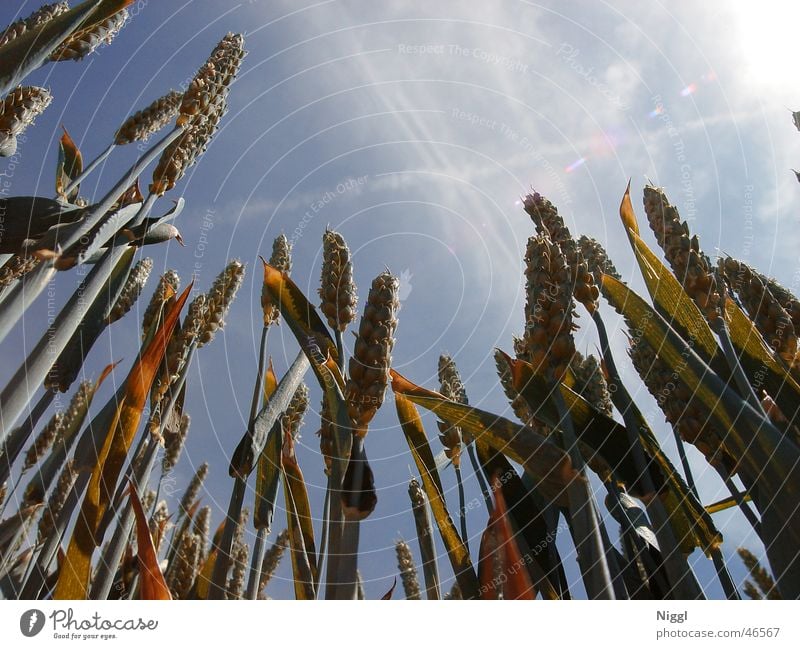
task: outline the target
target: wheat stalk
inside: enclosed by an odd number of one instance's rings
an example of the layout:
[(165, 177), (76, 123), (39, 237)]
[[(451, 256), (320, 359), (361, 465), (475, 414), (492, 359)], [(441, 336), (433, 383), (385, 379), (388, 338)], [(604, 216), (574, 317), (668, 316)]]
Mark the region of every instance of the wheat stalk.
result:
[[(292, 265), (291, 253), (292, 247), (291, 242), (282, 234), (274, 239), (269, 264), (278, 270), (283, 273), (290, 274)], [(263, 316), (264, 328), (268, 327), (279, 321), (280, 311), (278, 305), (274, 304), (271, 295), (267, 286), (263, 284), (262, 288), (261, 301)]]
[(691, 236), (686, 222), (681, 222), (677, 208), (670, 203), (662, 190), (648, 185), (644, 190), (644, 205), (649, 224), (673, 271), (689, 295), (713, 325), (719, 316), (720, 297), (712, 266), (700, 247), (697, 236)]
[(150, 258), (144, 258), (138, 262), (130, 272), (128, 278), (112, 308), (107, 318), (107, 321), (110, 325), (120, 319), (130, 311), (133, 307), (141, 294), (153, 268), (153, 260)]
[(23, 35), (27, 31), (32, 30), (37, 28), (69, 10), (68, 2), (62, 1), (60, 2), (44, 5), (25, 18), (16, 21), (0, 32), (0, 48), (7, 44)]
[(719, 260), (719, 268), (744, 305), (751, 319), (768, 343), (790, 366), (794, 365), (798, 351), (797, 335), (792, 319), (780, 302), (776, 299), (763, 279), (748, 266), (729, 257)]
[(48, 89), (37, 87), (17, 87), (0, 102), (0, 156), (12, 156), (16, 151), (17, 139), (52, 102), (52, 95)]
[(410, 548), (406, 542), (401, 540), (397, 542), (395, 546), (399, 570), (405, 594), (407, 600), (421, 600), (420, 590), (417, 572)]
[(173, 469), (177, 464), (186, 441), (190, 424), (190, 416), (185, 413), (181, 415), (180, 424), (177, 430), (166, 429), (163, 436), (165, 451), (162, 460), (162, 472), (167, 473)]
[[(179, 507), (179, 516), (186, 516), (197, 500), (209, 470), (209, 466), (207, 462), (203, 462), (198, 468), (189, 483), (181, 499)], [(210, 514), (210, 509), (204, 513), (205, 507), (200, 513), (202, 517), (199, 515), (196, 522), (195, 532), (206, 538), (208, 535), (210, 525), (208, 518)]]
[(353, 355), (349, 364), (349, 379), (346, 386), (346, 397), (348, 401), (348, 413), (354, 424), (354, 432), (362, 437), (366, 434), (369, 423), (382, 403), (388, 382), (395, 331), (397, 326), (398, 296), (399, 282), (390, 272), (386, 271), (373, 280), (360, 324)]
[(142, 339), (145, 340), (150, 332), (157, 317), (163, 310), (164, 305), (169, 298), (177, 294), (180, 284), (180, 280), (176, 271), (169, 270), (160, 277), (159, 282), (144, 313), (142, 323)]
[(570, 284), (574, 298), (585, 306), (590, 313), (598, 309), (599, 289), (595, 284), (594, 279), (584, 258), (580, 248), (571, 235), (556, 207), (547, 199), (538, 193), (526, 195), (523, 205), (525, 210), (534, 222), (540, 235), (548, 235), (551, 241), (559, 246), (565, 258), (570, 274)]
[(55, 487), (52, 492), (39, 522), (38, 533), (38, 538), (40, 542), (47, 538), (55, 527), (55, 523), (60, 513), (63, 506), (67, 499), (77, 476), (73, 461), (71, 460), (66, 463), (62, 469)]
[(178, 115), (183, 95), (179, 92), (173, 90), (154, 101), (146, 107), (127, 118), (120, 127), (115, 135), (114, 141), (115, 145), (125, 145), (136, 141), (145, 142), (154, 134), (158, 132)]
[(94, 52), (103, 44), (110, 44), (125, 24), (128, 18), (127, 8), (122, 10), (98, 22), (77, 30), (63, 43), (53, 51), (50, 57), (50, 61), (65, 61), (69, 60), (78, 61)]
[(328, 324), (335, 331), (343, 332), (356, 317), (357, 299), (356, 288), (353, 278), (353, 268), (350, 250), (341, 234), (326, 228), (323, 238), (323, 260), (319, 293), (321, 300), (320, 309), (327, 319)]

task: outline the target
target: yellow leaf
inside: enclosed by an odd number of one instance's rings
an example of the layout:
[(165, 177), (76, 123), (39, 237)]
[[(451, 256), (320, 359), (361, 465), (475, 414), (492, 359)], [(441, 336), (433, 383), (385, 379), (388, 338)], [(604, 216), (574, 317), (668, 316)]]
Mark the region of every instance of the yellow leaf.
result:
[(800, 393), (800, 387), (795, 379), (775, 357), (774, 353), (750, 319), (734, 301), (729, 299), (725, 302), (723, 314), (730, 333), (731, 340), (736, 347), (775, 374), (780, 377), (782, 385), (791, 387), (796, 393)]
[(136, 521), (136, 538), (139, 569), (140, 599), (147, 600), (172, 600), (171, 594), (159, 565), (157, 555), (150, 532), (148, 522), (141, 503), (132, 481), (129, 487), (129, 494)]
[(167, 342), (177, 322), (181, 310), (191, 290), (191, 284), (171, 308), (163, 323), (130, 371), (125, 386), (125, 395), (117, 407), (88, 485), (54, 594), (54, 599), (85, 599), (88, 593), (92, 554), (102, 540), (96, 537), (100, 524), (111, 501), (119, 475), (139, 425), (147, 395), (164, 354)]
[(74, 200), (78, 196), (79, 190), (79, 185), (71, 192), (69, 196), (65, 196), (64, 189), (83, 172), (83, 164), (81, 152), (70, 136), (65, 127), (62, 127), (64, 132), (60, 140), (58, 164), (56, 174), (56, 191), (58, 196), (70, 201)]
[(294, 579), (295, 597), (299, 600), (315, 600), (315, 585), (319, 580), (314, 537), (313, 522), (306, 485), (294, 451), (293, 441), (291, 435), (286, 435), (281, 459), (290, 543), (290, 548)]
[(430, 506), (457, 580), (465, 599), (475, 599), (478, 594), (478, 581), (468, 551), (458, 533), (446, 506), (439, 476), (431, 450), (418, 411), (412, 402), (400, 393), (395, 392), (395, 402), (399, 420), (421, 478)]
[(714, 358), (719, 350), (717, 343), (705, 317), (681, 285), (674, 275), (640, 237), (638, 223), (630, 199), (630, 182), (620, 205), (620, 214), (649, 293), (654, 302), (673, 326), (676, 324), (691, 337), (700, 354), (707, 360)]
[(566, 488), (573, 479), (580, 479), (578, 472), (574, 469), (567, 453), (534, 431), (504, 418), (466, 405), (447, 400), (442, 395), (413, 384), (395, 371), (391, 369), (392, 387), (396, 395), (401, 394), (414, 403), (434, 412), (445, 422), (463, 429), (477, 439), (484, 438), (487, 443), (523, 466), (537, 481), (537, 487), (545, 497), (565, 507), (568, 501)]
[(282, 272), (264, 261), (264, 286), (268, 291), (273, 304), (278, 306), (281, 312), (301, 346), (310, 358), (318, 358), (318, 363), (311, 362), (319, 376), (317, 364), (325, 363), (325, 359), (332, 359), (334, 366), (338, 360), (337, 347), (328, 330), (315, 309), (286, 273)]
[(264, 378), (263, 395), (264, 405), (268, 402), (277, 389), (278, 383), (277, 377), (274, 371), (272, 360), (270, 357), (267, 371)]

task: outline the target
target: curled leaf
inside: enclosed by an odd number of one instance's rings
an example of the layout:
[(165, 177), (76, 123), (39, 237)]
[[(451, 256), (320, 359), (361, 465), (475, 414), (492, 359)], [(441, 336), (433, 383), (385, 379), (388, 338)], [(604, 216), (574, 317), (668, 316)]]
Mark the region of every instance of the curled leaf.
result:
[(137, 554), (139, 566), (140, 596), (145, 600), (172, 600), (171, 594), (159, 564), (156, 551), (150, 531), (147, 518), (135, 487), (131, 481), (129, 487), (129, 495), (136, 521), (137, 539)]

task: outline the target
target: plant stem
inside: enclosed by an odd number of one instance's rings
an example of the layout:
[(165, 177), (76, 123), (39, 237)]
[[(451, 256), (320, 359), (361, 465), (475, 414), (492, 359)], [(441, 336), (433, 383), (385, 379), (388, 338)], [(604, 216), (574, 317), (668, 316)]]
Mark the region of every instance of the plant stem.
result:
[(559, 422), (562, 435), (563, 448), (569, 455), (575, 470), (579, 472), (581, 477), (570, 482), (568, 489), (570, 520), (576, 549), (587, 594), (590, 599), (615, 599), (615, 593), (598, 518), (583, 467), (583, 460), (577, 447), (577, 441), (570, 416), (557, 384), (551, 392), (559, 414)]
[(234, 483), (231, 494), (223, 532), (218, 549), (208, 593), (208, 599), (225, 599), (228, 573), (231, 561), (231, 552), (235, 531), (239, 521), (246, 489), (246, 477), (236, 474), (234, 478)]
[(756, 533), (760, 536), (761, 532), (761, 527), (760, 522), (753, 511), (743, 497), (731, 478), (720, 468), (715, 467), (739, 508)]
[(420, 552), (422, 559), (422, 566), (426, 587), (427, 600), (441, 600), (439, 575), (436, 560), (434, 541), (431, 521), (428, 509), (427, 498), (420, 486), (419, 491), (422, 502), (417, 504), (412, 501), (412, 506)]
[(601, 352), (609, 377), (609, 382), (612, 401), (622, 415), (636, 468), (648, 497), (644, 502), (661, 550), (665, 570), (669, 578), (671, 587), (681, 599), (705, 599), (704, 594), (676, 540), (665, 507), (657, 495), (645, 456), (641, 440), (642, 433), (640, 428), (645, 420), (622, 382), (613, 357), (604, 323), (598, 311), (591, 314), (596, 326), (601, 345)]
[(64, 188), (63, 193), (64, 196), (68, 196), (96, 169), (98, 165), (105, 161), (116, 147), (116, 144), (112, 142), (104, 151), (100, 154), (83, 170), (81, 174), (68, 184), (66, 188)]
[(40, 385), (45, 379), (53, 363), (66, 346), (84, 318), (92, 303), (97, 299), (103, 299), (101, 292), (117, 263), (126, 260), (129, 270), (135, 253), (135, 249), (124, 247), (111, 247), (103, 256), (102, 260), (96, 264), (40, 339), (29, 355), (0, 394), (0, 410), (2, 428), (0, 438), (4, 439), (7, 431), (19, 418), (32, 396), (31, 387)]
[[(115, 215), (106, 215), (114, 203), (154, 159), (173, 141), (184, 131), (180, 128), (176, 128), (147, 151), (129, 170), (123, 177), (104, 197), (100, 202), (88, 208), (83, 220), (63, 228), (64, 240), (58, 240), (57, 229), (47, 234), (39, 243), (42, 247), (54, 249), (57, 243), (64, 250), (71, 248), (105, 219), (110, 220)], [(0, 314), (0, 342), (4, 339), (28, 308), (45, 288), (56, 272), (53, 261), (46, 261), (41, 263), (31, 272), (23, 276), (3, 298), (4, 306)], [(122, 248), (115, 246), (110, 248), (97, 265), (101, 265), (111, 251)], [(3, 413), (3, 430), (14, 423), (6, 423), (5, 411)], [(92, 299), (86, 298), (86, 304), (91, 303)], [(109, 232), (109, 238), (116, 233)], [(34, 385), (39, 382), (30, 380)]]
[(468, 534), (466, 520), (466, 509), (465, 496), (460, 466), (454, 465), (454, 469), (456, 478), (459, 498), (459, 509), (460, 529), (463, 542), (469, 553)]
[[(46, 390), (22, 424), (11, 432), (5, 441), (0, 452), (0, 484), (5, 483), (10, 476), (13, 465), (30, 437), (33, 430), (43, 414), (48, 409), (55, 397), (55, 392), (51, 390)], [(12, 494), (8, 493), (7, 498)]]
[(261, 577), (261, 570), (266, 552), (266, 543), (267, 529), (262, 527), (257, 530), (256, 540), (254, 545), (248, 582), (246, 593), (246, 598), (250, 600), (256, 600), (258, 597), (258, 593)]
[(488, 486), (485, 480), (479, 465), (475, 452), (474, 443), (467, 444), (467, 452), (475, 475), (478, 481), (480, 489), (486, 505), (488, 513), (491, 514), (493, 508), (492, 501)]
[(337, 329), (335, 332), (335, 338), (337, 350), (338, 358), (338, 365), (343, 377), (346, 375), (346, 361), (344, 347), (343, 337), (343, 333)]
[(321, 590), (319, 586), (322, 578), (324, 566), (326, 558), (326, 552), (328, 544), (329, 523), (330, 511), (330, 478), (328, 478), (326, 490), (323, 505), (322, 524), (320, 542), (320, 547), (318, 555), (318, 578), (315, 587), (318, 598)]

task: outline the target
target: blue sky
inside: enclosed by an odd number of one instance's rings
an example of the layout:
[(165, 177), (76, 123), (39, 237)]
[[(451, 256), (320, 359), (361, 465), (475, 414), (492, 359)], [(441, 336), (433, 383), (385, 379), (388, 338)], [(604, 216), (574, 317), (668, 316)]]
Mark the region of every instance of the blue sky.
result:
[[(22, 144), (13, 171), (0, 162), (14, 194), (52, 195), (59, 124), (64, 123), (89, 159), (104, 148), (123, 119), (169, 89), (183, 87), (225, 31), (244, 32), (248, 55), (230, 96), (230, 110), (207, 153), (167, 199), (184, 196), (188, 205), (177, 223), (187, 244), (146, 249), (160, 271), (171, 267), (204, 291), (229, 257), (246, 261), (248, 275), (222, 334), (195, 358), (187, 407), (193, 421), (188, 448), (175, 474), (180, 486), (204, 459), (212, 466), (206, 499), (220, 517), (229, 497), (228, 460), (245, 426), (260, 328), (258, 254), (269, 255), (272, 239), (283, 231), (294, 243), (294, 279), (307, 295), (315, 295), (321, 264), (320, 238), (327, 224), (343, 233), (354, 253), (356, 282), (364, 299), (371, 279), (387, 267), (403, 278), (394, 366), (422, 385), (434, 388), (437, 355), (445, 350), (457, 359), (472, 403), (498, 413), (507, 409), (494, 372), (493, 348), (511, 349), (511, 335), (522, 331), (524, 299), (521, 256), (533, 228), (518, 201), (532, 186), (557, 204), (574, 234), (586, 233), (603, 242), (622, 274), (644, 291), (616, 212), (628, 178), (641, 219), (641, 189), (648, 179), (664, 188), (712, 257), (723, 251), (749, 262), (797, 290), (797, 183), (789, 167), (800, 166), (800, 139), (787, 108), (800, 108), (800, 74), (791, 54), (798, 11), (781, 3), (662, 3), (396, 2), (236, 2), (141, 0), (116, 41), (82, 63), (63, 63), (40, 70), (27, 82), (50, 87), (56, 99)], [(394, 540), (416, 536), (405, 493), (412, 464), (390, 401), (375, 419), (366, 442), (379, 490), (379, 507), (364, 524), (362, 569), (370, 598), (384, 594), (395, 575)], [(124, 380), (138, 336), (140, 312), (115, 325), (96, 347), (87, 366), (92, 376), (108, 361), (125, 358), (113, 381)], [(316, 437), (319, 391), (311, 384), (313, 412), (308, 415), (298, 451), (317, 515), (324, 485)], [(1, 350), (0, 379), (9, 378), (42, 333), (47, 306), (39, 303)], [(616, 358), (671, 455), (675, 449), (660, 412), (630, 369), (621, 329), (613, 335)], [(89, 197), (108, 188), (135, 158), (135, 147), (121, 148), (81, 191)], [(716, 515), (728, 556), (741, 544), (760, 552), (757, 540), (736, 512)], [(287, 368), (297, 348), (285, 326), (270, 333), (269, 347), (279, 373)], [(724, 495), (719, 481), (695, 462), (705, 503)], [(31, 12), (39, 2), (3, 2), (0, 24)], [(486, 515), (478, 508), (470, 520), (471, 545), (476, 551)], [(290, 596), (287, 561), (270, 590), (273, 596)], [(697, 573), (711, 596), (720, 595), (708, 562)], [(57, 300), (65, 302), (76, 280), (67, 273), (57, 281)], [(594, 351), (595, 340), (590, 329), (578, 333), (581, 351)], [(443, 472), (452, 512), (457, 501), (451, 470)], [(475, 480), (468, 477), (468, 498), (478, 497)], [(101, 404), (114, 388), (110, 380), (96, 402)], [(737, 579), (744, 574), (736, 557), (730, 566)], [(424, 418), (431, 437), (435, 420)], [(442, 556), (441, 573), (452, 573)]]

